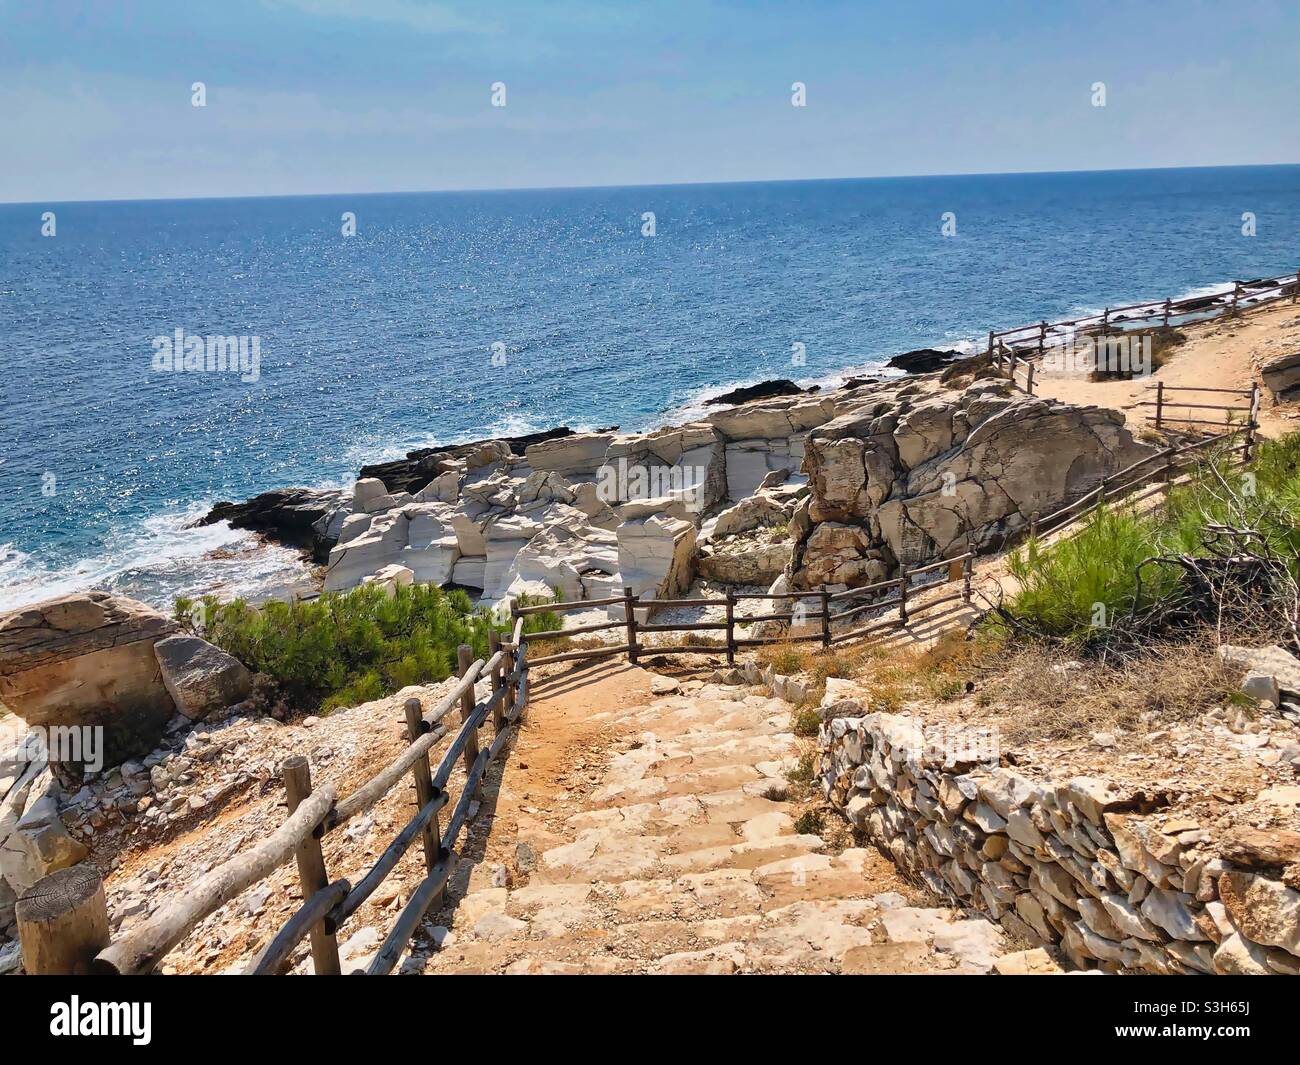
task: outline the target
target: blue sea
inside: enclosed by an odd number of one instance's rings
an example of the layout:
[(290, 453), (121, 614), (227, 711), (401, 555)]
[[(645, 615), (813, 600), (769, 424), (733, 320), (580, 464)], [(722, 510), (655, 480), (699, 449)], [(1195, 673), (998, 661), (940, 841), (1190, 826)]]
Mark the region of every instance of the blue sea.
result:
[[(1300, 166), (520, 191), (0, 205), (0, 609), (88, 586), (110, 587), (162, 605), (179, 593), (262, 594), (306, 575), (297, 556), (222, 527), (188, 528), (211, 504), (286, 485), (347, 485), (360, 465), (433, 444), (557, 426), (644, 428), (698, 414), (702, 399), (736, 385), (778, 376), (820, 382), (877, 367), (894, 353), (927, 345), (975, 350), (988, 330), (1134, 301), (1215, 290), (1221, 282), (1287, 272), (1300, 267)], [(257, 337), (257, 373), (159, 370), (159, 340), (184, 335)], [(955, 237), (940, 233), (945, 212), (955, 215)], [(1256, 236), (1242, 235), (1244, 212), (1255, 216)], [(55, 236), (42, 236), (44, 212), (53, 212)], [(355, 235), (343, 236), (344, 212), (355, 215)]]

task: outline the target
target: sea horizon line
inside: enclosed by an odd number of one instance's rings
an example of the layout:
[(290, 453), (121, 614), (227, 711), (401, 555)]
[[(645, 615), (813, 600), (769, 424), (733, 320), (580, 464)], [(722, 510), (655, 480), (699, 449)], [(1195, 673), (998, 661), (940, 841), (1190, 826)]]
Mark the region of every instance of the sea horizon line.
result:
[(977, 178), (1126, 174), (1141, 173), (1279, 169), (1300, 168), (1300, 161), (1288, 162), (1214, 164), (1084, 169), (1002, 171), (972, 171), (886, 175), (850, 175), (797, 178), (721, 179), (669, 182), (603, 183), (560, 185), (493, 186), (421, 189), (351, 190), (293, 193), (255, 193), (227, 195), (142, 197), (119, 197), (93, 200), (65, 199), (0, 200), (0, 208), (42, 205), (69, 206), (116, 204), (201, 203), (253, 200), (295, 200), (354, 197), (456, 195), (500, 193), (597, 191), (742, 186), (822, 184)]

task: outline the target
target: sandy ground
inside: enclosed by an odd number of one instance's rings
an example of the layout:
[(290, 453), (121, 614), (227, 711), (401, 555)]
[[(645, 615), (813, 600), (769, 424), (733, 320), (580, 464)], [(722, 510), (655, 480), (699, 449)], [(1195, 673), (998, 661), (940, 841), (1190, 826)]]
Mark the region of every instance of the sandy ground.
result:
[[(1257, 365), (1275, 356), (1300, 349), (1300, 306), (1286, 303), (1248, 313), (1240, 318), (1195, 324), (1178, 327), (1188, 339), (1156, 373), (1142, 380), (1093, 382), (1079, 374), (1036, 372), (1034, 393), (1064, 401), (1110, 407), (1125, 411), (1135, 427), (1151, 420), (1154, 409), (1136, 406), (1143, 400), (1155, 398), (1146, 390), (1161, 380), (1166, 386), (1208, 388), (1248, 389), (1257, 378)], [(1273, 407), (1265, 394), (1260, 416), (1261, 434), (1272, 438), (1300, 428), (1300, 404)], [(1246, 397), (1182, 393), (1183, 401), (1201, 403), (1226, 403), (1246, 405)], [(1183, 410), (1172, 409), (1172, 414), (1201, 415), (1213, 412)]]

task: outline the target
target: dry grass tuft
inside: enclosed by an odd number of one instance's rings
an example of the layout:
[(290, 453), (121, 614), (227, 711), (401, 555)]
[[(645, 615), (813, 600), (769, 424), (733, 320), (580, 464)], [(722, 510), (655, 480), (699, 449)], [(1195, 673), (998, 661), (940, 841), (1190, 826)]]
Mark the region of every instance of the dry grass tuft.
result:
[(1211, 631), (1192, 632), (1186, 640), (1150, 643), (1132, 658), (1103, 663), (1093, 659), (1076, 659), (1060, 648), (1013, 641), (998, 633), (983, 633), (968, 641), (957, 633), (949, 634), (929, 649), (916, 653), (898, 652), (875, 660), (859, 678), (871, 701), (870, 709), (896, 712), (911, 702), (932, 705), (960, 699), (973, 690), (969, 703), (957, 705), (964, 719), (978, 718), (997, 725), (1005, 742), (1016, 746), (1038, 741), (1088, 740), (1094, 733), (1121, 729), (1130, 733), (1149, 733), (1165, 726), (1192, 721), (1214, 706), (1244, 704), (1237, 688), (1238, 675), (1221, 663)]
[(986, 690), (1006, 711), (1002, 731), (1006, 741), (1016, 745), (1036, 740), (1072, 740), (1090, 737), (1093, 733), (1121, 729), (1131, 732), (1192, 721), (1216, 705), (1239, 702), (1238, 676), (1222, 665), (1209, 638), (1200, 638), (1191, 642), (1154, 644), (1133, 660), (1115, 665), (1076, 662), (1051, 652), (1027, 649), (1013, 655), (1000, 675), (990, 679)]

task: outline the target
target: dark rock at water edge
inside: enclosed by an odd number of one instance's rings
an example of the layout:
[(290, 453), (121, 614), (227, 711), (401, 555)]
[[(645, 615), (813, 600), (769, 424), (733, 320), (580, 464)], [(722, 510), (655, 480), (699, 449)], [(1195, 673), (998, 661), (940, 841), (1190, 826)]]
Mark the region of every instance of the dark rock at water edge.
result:
[[(235, 528), (257, 532), (278, 543), (307, 551), (316, 563), (326, 564), (331, 549), (337, 541), (343, 521), (351, 511), (351, 492), (305, 488), (284, 488), (262, 493), (242, 503), (219, 502), (197, 524), (206, 526), (225, 519)], [(573, 434), (573, 429), (564, 426), (540, 432), (510, 437), (497, 437), (439, 448), (420, 449), (409, 453), (405, 459), (362, 466), (358, 478), (380, 478), (390, 493), (421, 491), (440, 471), (439, 464), (470, 454), (493, 440), (503, 440), (514, 454), (522, 455), (526, 446)], [(618, 428), (614, 426), (597, 432), (612, 432)]]
[(751, 386), (741, 387), (719, 396), (704, 401), (704, 406), (721, 405), (734, 405), (763, 399), (804, 394), (806, 390), (787, 379), (768, 380)]
[(923, 348), (896, 355), (885, 364), (889, 367), (911, 373), (931, 373), (945, 368), (954, 360), (960, 357), (960, 353), (952, 350), (942, 350)]
[(287, 488), (264, 492), (243, 503), (219, 502), (197, 524), (205, 526), (224, 520), (236, 528), (258, 532), (279, 543), (310, 552), (314, 561), (322, 563), (327, 560), (330, 547), (337, 541), (338, 526), (350, 508), (350, 494), (342, 491), (304, 488)]

